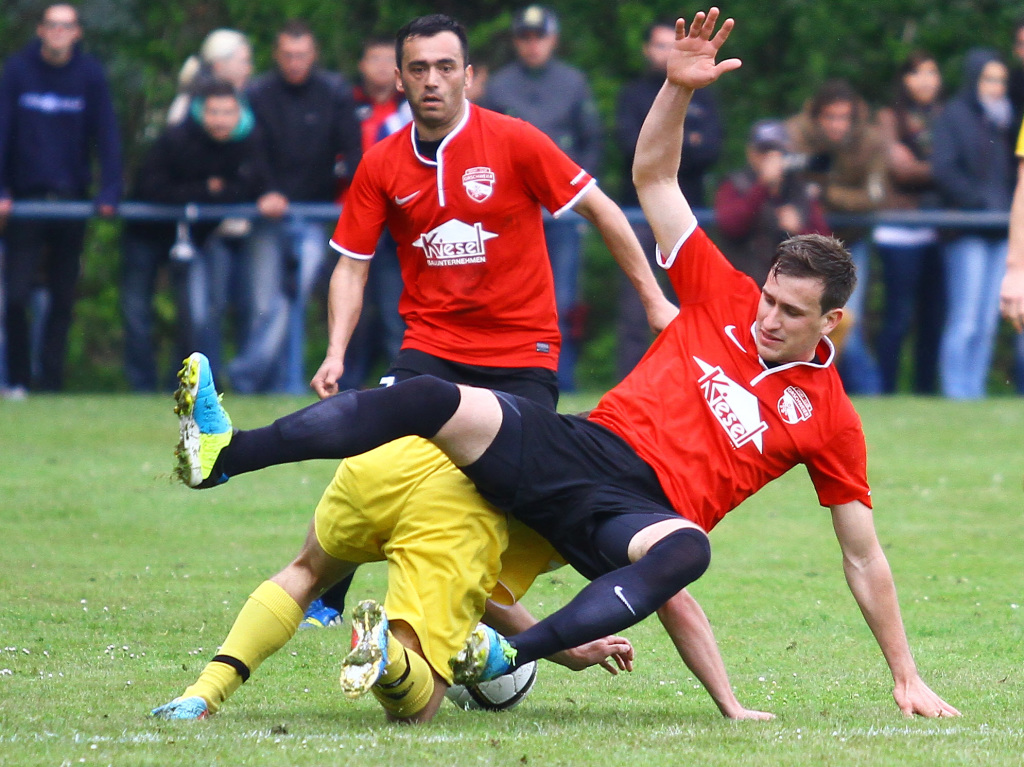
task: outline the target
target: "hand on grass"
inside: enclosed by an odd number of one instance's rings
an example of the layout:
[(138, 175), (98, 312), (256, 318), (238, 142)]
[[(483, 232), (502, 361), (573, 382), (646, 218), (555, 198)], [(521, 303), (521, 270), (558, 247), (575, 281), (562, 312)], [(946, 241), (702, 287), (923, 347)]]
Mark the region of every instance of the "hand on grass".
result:
[(893, 696), (903, 715), (908, 718), (917, 715), (928, 718), (961, 716), (960, 712), (948, 704), (936, 694), (917, 676), (908, 682), (896, 685), (893, 692)]

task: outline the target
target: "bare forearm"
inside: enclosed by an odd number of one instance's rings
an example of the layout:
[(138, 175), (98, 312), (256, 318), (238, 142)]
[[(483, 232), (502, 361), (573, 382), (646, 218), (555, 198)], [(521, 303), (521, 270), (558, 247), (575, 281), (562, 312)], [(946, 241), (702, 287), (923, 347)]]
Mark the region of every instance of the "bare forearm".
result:
[(693, 93), (692, 89), (666, 82), (659, 92), (643, 124), (637, 143), (633, 167), (633, 179), (638, 191), (645, 185), (661, 181), (676, 184), (682, 151), (685, 115)]
[(704, 686), (724, 716), (737, 719), (744, 710), (734, 694), (710, 624), (701, 607), (686, 591), (682, 591), (659, 609), (658, 616), (673, 642), (682, 660)]
[(1009, 246), (1007, 262), (1007, 269), (1024, 273), (1024, 162), (1021, 162), (1018, 168), (1018, 178), (1010, 212), (1009, 229)]
[(917, 670), (910, 650), (900, 612), (895, 586), (889, 565), (880, 548), (875, 555), (863, 563), (857, 564), (844, 559), (844, 569), (847, 581), (864, 617), (876, 640), (890, 669), (895, 682), (900, 683), (917, 676)]
[(366, 279), (366, 269), (360, 261), (352, 265), (353, 260), (343, 255), (331, 276), (328, 299), (328, 345), (325, 357), (342, 359), (360, 316)]

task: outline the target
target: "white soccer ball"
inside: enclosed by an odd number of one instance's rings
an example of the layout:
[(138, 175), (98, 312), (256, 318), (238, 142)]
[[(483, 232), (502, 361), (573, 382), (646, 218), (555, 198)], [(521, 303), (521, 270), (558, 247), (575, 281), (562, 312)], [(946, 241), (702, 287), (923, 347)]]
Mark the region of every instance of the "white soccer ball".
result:
[(529, 694), (535, 683), (537, 675), (537, 665), (534, 660), (506, 674), (491, 680), (474, 685), (452, 685), (445, 694), (450, 701), (461, 709), (471, 710), (504, 711), (517, 705)]

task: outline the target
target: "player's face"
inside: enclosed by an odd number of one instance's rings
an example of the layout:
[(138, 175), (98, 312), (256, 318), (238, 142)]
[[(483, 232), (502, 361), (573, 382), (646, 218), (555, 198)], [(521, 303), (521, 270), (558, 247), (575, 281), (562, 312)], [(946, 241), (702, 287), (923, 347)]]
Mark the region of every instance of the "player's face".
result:
[(841, 309), (835, 309), (822, 314), (820, 301), (823, 289), (821, 281), (815, 278), (776, 275), (769, 275), (763, 287), (755, 325), (755, 343), (762, 359), (771, 363), (785, 363), (799, 361), (810, 361), (821, 338), (833, 329), (843, 314)]
[(459, 39), (454, 33), (446, 31), (429, 37), (411, 37), (404, 40), (403, 59), (399, 73), (399, 89), (408, 99), (420, 135), (429, 140), (435, 140), (447, 134), (459, 120), (465, 107), (464, 93), (472, 78), (472, 69), (466, 65)]
[(274, 55), (275, 61), (284, 80), (291, 85), (302, 85), (307, 81), (315, 63), (317, 55), (316, 43), (312, 35), (303, 35), (296, 37), (283, 34), (278, 37)]
[(210, 137), (217, 141), (223, 142), (228, 140), (239, 123), (240, 117), (240, 106), (238, 100), (233, 96), (212, 96), (205, 99), (202, 113), (203, 125)]

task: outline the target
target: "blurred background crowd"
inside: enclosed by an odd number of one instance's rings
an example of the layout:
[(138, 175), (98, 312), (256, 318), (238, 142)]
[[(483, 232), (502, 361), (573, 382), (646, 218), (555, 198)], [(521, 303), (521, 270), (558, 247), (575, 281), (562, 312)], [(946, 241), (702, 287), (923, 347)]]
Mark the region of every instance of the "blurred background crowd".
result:
[[(126, 73), (123, 59), (103, 55), (116, 43), (101, 2), (50, 6), (16, 2), (6, 30), (0, 92), (0, 220), (2, 307), (0, 394), (16, 401), (35, 391), (100, 388), (149, 392), (170, 389), (177, 361), (194, 348), (204, 352), (236, 393), (305, 393), (314, 363), (322, 357), (325, 283), (337, 255), (327, 245), (333, 221), (301, 203), (344, 204), (345, 189), (365, 150), (412, 119), (395, 83), (393, 32), (379, 9), (351, 9), (373, 23), (338, 28), (312, 13), (306, 19), (250, 18), (259, 35), (220, 8), (177, 23), (183, 40), (155, 40), (148, 66)], [(975, 48), (920, 31), (940, 26), (925, 6), (866, 53), (864, 40), (848, 47), (859, 61), (821, 59), (847, 31), (837, 24), (846, 4), (811, 3), (804, 14), (775, 18), (778, 28), (746, 62), (733, 90), (698, 90), (687, 118), (679, 183), (715, 240), (737, 267), (763, 282), (774, 245), (790, 233), (830, 232), (847, 242), (861, 276), (838, 342), (840, 373), (850, 394), (919, 393), (966, 399), (1024, 390), (1024, 339), (999, 326), (998, 296), (1008, 248), (1006, 222), (1017, 175), (1016, 145), (1024, 109), (1024, 18), (1014, 24), (1002, 5)], [(408, 7), (405, 17), (435, 10), (450, 11), (472, 25), (473, 103), (527, 120), (545, 132), (627, 209), (644, 249), (653, 257), (653, 237), (637, 211), (629, 170), (641, 123), (660, 85), (673, 39), (673, 17), (634, 3), (619, 3), (605, 24), (577, 28), (556, 6), (474, 8)], [(631, 369), (652, 340), (639, 299), (576, 217), (552, 222), (544, 229), (555, 280), (563, 346), (558, 375), (561, 391), (609, 386)], [(347, 353), (343, 387), (370, 386), (400, 346), (403, 326), (396, 308), (402, 285), (393, 241), (385, 234), (373, 260), (362, 319)], [(256, 216), (194, 221), (118, 219), (118, 206), (125, 200), (176, 204), (253, 203)], [(806, 24), (816, 24), (823, 46), (779, 52), (777, 59), (794, 71), (773, 78), (774, 93), (765, 92), (761, 56)], [(93, 200), (95, 219), (20, 216), (13, 203)], [(600, 35), (617, 37), (610, 64), (590, 66)], [(186, 44), (195, 51), (158, 74), (148, 68)], [(742, 49), (744, 16), (726, 6), (737, 18), (738, 47)], [(138, 9), (139, 25), (165, 11)], [(955, 212), (992, 213), (957, 223)], [(878, 223), (871, 214), (904, 212)], [(130, 2), (107, 9), (118, 19)]]

